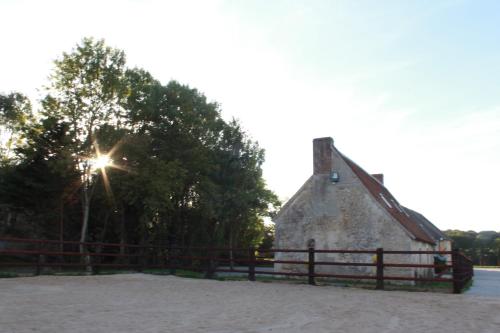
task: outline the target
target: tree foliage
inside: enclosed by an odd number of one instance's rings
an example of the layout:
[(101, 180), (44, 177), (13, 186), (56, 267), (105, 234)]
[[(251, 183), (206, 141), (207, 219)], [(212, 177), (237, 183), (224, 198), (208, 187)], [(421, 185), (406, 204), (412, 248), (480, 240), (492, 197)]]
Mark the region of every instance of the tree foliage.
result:
[(500, 232), (490, 231), (482, 231), (478, 233), (474, 231), (446, 230), (446, 235), (452, 239), (454, 247), (458, 248), (471, 258), (475, 264), (486, 265), (496, 265), (500, 266)]
[[(199, 91), (174, 81), (164, 85), (143, 69), (126, 67), (124, 52), (106, 46), (104, 42), (86, 38), (71, 53), (66, 53), (57, 61), (47, 89), (47, 95), (41, 103), (40, 118), (36, 130), (21, 126), (23, 117), (31, 113), (19, 106), (29, 103), (22, 98), (14, 98), (18, 106), (14, 107), (2, 96), (2, 124), (16, 135), (22, 135), (26, 144), (15, 148), (17, 162), (1, 168), (0, 203), (19, 208), (26, 213), (4, 233), (19, 235), (20, 230), (36, 230), (22, 236), (118, 242), (174, 242), (180, 245), (222, 245), (241, 246), (258, 245), (267, 234), (262, 220), (280, 205), (274, 193), (267, 188), (262, 176), (264, 150), (245, 133), (237, 121), (226, 121), (221, 117), (219, 105), (210, 101)], [(97, 152), (109, 155), (114, 165), (105, 169), (93, 169), (90, 160)], [(27, 229), (23, 225), (36, 226)]]
[(14, 151), (16, 147), (22, 146), (25, 142), (26, 135), (34, 125), (34, 119), (31, 104), (27, 97), (19, 93), (10, 93), (12, 94), (4, 95), (0, 94), (0, 165), (3, 166), (7, 164), (15, 162), (17, 159)]

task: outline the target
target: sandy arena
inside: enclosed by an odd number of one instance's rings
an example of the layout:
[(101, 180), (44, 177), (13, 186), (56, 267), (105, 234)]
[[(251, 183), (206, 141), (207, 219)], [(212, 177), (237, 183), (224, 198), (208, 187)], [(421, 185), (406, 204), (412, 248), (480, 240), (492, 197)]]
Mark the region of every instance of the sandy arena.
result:
[(500, 299), (478, 296), (412, 292), (376, 291), (326, 286), (319, 287), (273, 282), (219, 281), (138, 274), (123, 274), (103, 276), (47, 276), (5, 279), (0, 279), (0, 333), (44, 332), (87, 332), (218, 332), (222, 333), (243, 332), (395, 332), (487, 332), (500, 333)]

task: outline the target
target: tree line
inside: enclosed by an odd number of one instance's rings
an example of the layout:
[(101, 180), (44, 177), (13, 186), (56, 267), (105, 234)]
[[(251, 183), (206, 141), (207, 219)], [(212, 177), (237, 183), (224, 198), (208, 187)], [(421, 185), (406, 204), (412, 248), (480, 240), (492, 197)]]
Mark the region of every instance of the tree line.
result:
[(34, 110), (31, 101), (20, 93), (0, 94), (0, 154), (0, 234), (9, 236), (122, 243), (169, 242), (181, 246), (228, 246), (235, 247), (258, 246), (269, 232), (262, 221), (274, 213), (280, 204), (275, 194), (267, 188), (262, 175), (264, 150), (247, 135), (236, 120), (224, 121), (217, 102), (210, 102), (200, 91), (174, 81), (164, 85), (144, 69), (127, 67), (124, 51), (106, 46), (104, 41), (85, 37), (71, 52), (65, 53), (56, 61), (38, 108)]
[(453, 242), (453, 247), (458, 248), (473, 260), (474, 264), (481, 265), (500, 266), (500, 232), (490, 231), (484, 231), (478, 232), (472, 231), (446, 230), (445, 233)]

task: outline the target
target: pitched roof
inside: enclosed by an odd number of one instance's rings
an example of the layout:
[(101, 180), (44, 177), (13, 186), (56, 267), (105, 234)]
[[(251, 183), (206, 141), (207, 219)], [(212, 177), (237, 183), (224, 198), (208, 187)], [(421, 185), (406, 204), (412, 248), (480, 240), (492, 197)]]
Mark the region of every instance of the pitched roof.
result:
[(403, 208), (408, 212), (408, 213), (413, 220), (418, 221), (419, 224), (428, 235), (436, 241), (441, 240), (449, 240), (449, 237), (445, 234), (431, 222), (424, 216), (421, 214), (417, 212), (406, 207)]
[(339, 152), (339, 154), (376, 200), (411, 234), (415, 237), (415, 239), (426, 243), (433, 244), (440, 239), (442, 232), (429, 221), (419, 213), (408, 209), (400, 205), (393, 195), (389, 192), (385, 186), (374, 177), (369, 174), (355, 163), (351, 160)]

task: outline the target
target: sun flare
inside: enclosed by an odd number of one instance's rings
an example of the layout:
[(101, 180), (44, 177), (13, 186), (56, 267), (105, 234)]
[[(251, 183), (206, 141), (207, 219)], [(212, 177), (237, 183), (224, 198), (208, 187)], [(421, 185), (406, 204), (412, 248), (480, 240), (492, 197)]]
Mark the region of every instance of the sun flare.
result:
[(99, 169), (103, 169), (111, 165), (112, 165), (112, 159), (107, 155), (101, 155), (89, 161), (92, 167), (92, 169), (96, 170)]

